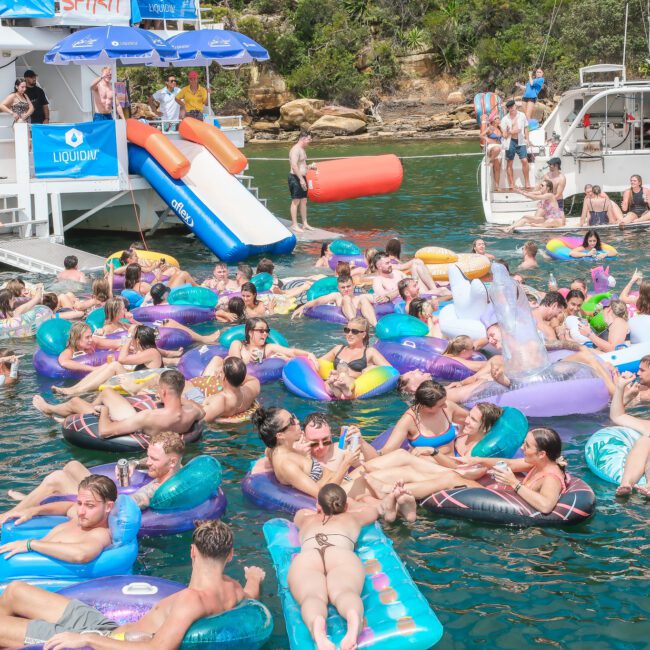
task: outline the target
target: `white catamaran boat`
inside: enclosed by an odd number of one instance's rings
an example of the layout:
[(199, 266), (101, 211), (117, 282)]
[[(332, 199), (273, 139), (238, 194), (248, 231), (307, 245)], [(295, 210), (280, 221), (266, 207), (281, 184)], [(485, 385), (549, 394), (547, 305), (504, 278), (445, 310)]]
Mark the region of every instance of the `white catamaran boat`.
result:
[[(650, 157), (650, 81), (627, 81), (624, 65), (601, 64), (580, 68), (580, 86), (564, 93), (556, 107), (545, 122), (530, 132), (531, 152), (535, 158), (530, 164), (528, 186), (539, 184), (548, 169), (548, 159), (558, 156), (562, 162), (562, 171), (566, 177), (565, 211), (569, 210), (576, 195), (583, 194), (585, 184), (599, 185), (605, 192), (621, 192), (630, 187), (630, 174), (646, 176)], [(505, 159), (497, 186), (499, 191), (493, 191), (492, 169), (484, 157), (480, 166), (480, 189), (485, 218), (488, 224), (510, 225), (525, 214), (536, 212), (536, 203), (515, 192), (508, 192)], [(519, 161), (516, 157), (514, 165), (516, 183), (521, 186), (523, 177)], [(568, 217), (564, 230), (575, 230), (579, 224), (579, 217)]]

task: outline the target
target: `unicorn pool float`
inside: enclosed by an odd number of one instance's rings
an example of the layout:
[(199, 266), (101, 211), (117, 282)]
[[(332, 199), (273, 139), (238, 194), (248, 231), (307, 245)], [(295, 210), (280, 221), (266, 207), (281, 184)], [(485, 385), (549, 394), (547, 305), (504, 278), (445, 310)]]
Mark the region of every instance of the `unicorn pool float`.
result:
[(562, 360), (551, 363), (542, 339), (539, 333), (524, 291), (510, 276), (503, 265), (492, 263), (493, 281), (488, 290), (496, 322), (500, 326), (502, 351), (505, 374), (511, 384), (507, 386), (495, 381), (489, 381), (479, 384), (476, 389), (462, 400), (468, 406), (487, 401), (503, 407), (516, 407), (528, 416), (543, 417), (597, 412), (606, 407), (609, 401), (609, 394), (604, 383), (588, 365)]
[(481, 318), (488, 308), (489, 298), (486, 286), (480, 279), (469, 280), (458, 266), (450, 264), (448, 269), (449, 287), (453, 297), (453, 303), (445, 306), (441, 310), (439, 316), (439, 323), (443, 336), (450, 339), (460, 335), (467, 335), (474, 339), (486, 338), (486, 330)]

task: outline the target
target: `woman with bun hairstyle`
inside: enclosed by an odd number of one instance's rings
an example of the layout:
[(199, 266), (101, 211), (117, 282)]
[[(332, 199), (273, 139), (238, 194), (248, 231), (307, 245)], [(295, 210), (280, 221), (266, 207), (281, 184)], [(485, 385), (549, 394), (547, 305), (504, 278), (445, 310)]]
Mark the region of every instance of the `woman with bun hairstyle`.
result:
[(351, 505), (344, 490), (338, 484), (328, 483), (320, 489), (317, 496), (317, 511), (302, 509), (296, 513), (294, 521), (300, 533), (301, 550), (292, 560), (288, 574), (289, 589), (300, 607), (303, 620), (319, 649), (334, 648), (327, 635), (328, 603), (332, 603), (347, 624), (347, 631), (340, 643), (341, 650), (351, 650), (357, 647), (357, 639), (363, 627), (364, 607), (361, 594), (365, 580), (365, 572), (361, 561), (354, 551), (362, 527), (376, 521), (378, 513), (376, 508), (358, 504)]

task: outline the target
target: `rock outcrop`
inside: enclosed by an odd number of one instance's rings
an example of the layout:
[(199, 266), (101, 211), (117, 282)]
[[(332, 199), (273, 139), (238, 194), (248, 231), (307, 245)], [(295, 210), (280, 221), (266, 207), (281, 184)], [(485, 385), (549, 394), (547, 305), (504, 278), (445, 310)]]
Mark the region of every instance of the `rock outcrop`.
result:
[(365, 120), (351, 117), (344, 117), (333, 115), (324, 115), (310, 126), (310, 132), (321, 135), (355, 135), (366, 131), (366, 124)]

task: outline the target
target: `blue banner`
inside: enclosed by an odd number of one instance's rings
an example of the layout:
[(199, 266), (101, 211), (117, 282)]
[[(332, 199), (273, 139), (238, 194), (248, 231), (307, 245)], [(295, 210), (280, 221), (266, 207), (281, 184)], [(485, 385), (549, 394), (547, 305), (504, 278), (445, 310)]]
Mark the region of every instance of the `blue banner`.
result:
[(196, 0), (137, 0), (142, 19), (155, 19), (164, 20), (176, 19), (197, 20)]
[(59, 125), (32, 125), (33, 152), (35, 173), (36, 178), (66, 178), (113, 177), (118, 175), (117, 147), (115, 121), (106, 121)]
[(50, 18), (54, 17), (55, 6), (54, 0), (0, 0), (0, 18)]

